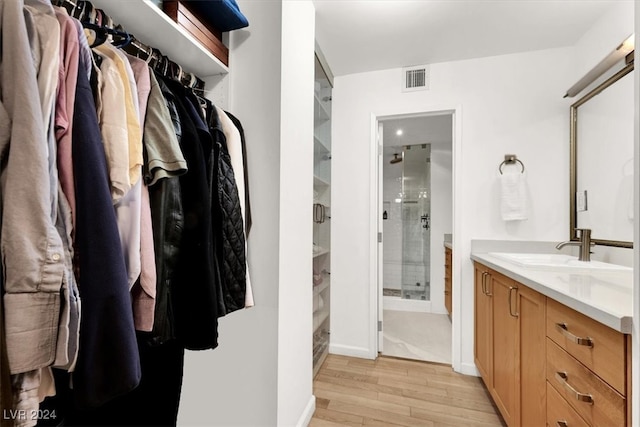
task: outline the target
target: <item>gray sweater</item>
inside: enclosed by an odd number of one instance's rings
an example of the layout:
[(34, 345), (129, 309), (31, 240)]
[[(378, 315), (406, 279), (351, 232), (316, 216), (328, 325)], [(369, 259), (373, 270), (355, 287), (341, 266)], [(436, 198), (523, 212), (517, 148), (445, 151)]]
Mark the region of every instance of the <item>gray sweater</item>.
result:
[(52, 200), (48, 142), (38, 88), (38, 83), (23, 12), (23, 0), (0, 0), (0, 22), (2, 34), (2, 56), (0, 64), (0, 178), (1, 222), (0, 248), (4, 277), (4, 300), (6, 341), (9, 365), (12, 374), (24, 373), (51, 365), (55, 359), (61, 296), (60, 292), (65, 268), (63, 244), (52, 220)]

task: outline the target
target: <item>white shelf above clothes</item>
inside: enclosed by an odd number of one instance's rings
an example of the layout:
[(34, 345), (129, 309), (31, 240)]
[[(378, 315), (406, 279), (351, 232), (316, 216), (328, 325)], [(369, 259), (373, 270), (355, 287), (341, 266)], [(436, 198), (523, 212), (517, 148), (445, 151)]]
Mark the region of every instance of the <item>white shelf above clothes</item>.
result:
[(229, 68), (211, 53), (196, 39), (185, 31), (150, 0), (91, 0), (92, 6), (101, 9), (126, 31), (134, 36), (142, 43), (158, 49), (171, 60), (183, 67), (184, 71), (194, 73), (200, 78), (229, 73)]

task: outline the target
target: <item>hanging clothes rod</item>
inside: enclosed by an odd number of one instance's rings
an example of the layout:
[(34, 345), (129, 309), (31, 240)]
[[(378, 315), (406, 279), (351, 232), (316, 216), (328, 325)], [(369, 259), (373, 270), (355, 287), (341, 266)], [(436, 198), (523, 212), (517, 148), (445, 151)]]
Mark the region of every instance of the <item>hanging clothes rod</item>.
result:
[(70, 15), (77, 19), (85, 25), (87, 24), (100, 26), (124, 33), (128, 35), (128, 41), (119, 48), (128, 53), (144, 60), (155, 70), (165, 76), (179, 82), (186, 87), (194, 89), (204, 94), (205, 85), (204, 80), (194, 74), (189, 72), (185, 72), (181, 66), (164, 55), (160, 50), (142, 42), (116, 22), (102, 9), (96, 9), (90, 1), (86, 0), (77, 1), (69, 0), (53, 0), (52, 4), (63, 7), (68, 11)]

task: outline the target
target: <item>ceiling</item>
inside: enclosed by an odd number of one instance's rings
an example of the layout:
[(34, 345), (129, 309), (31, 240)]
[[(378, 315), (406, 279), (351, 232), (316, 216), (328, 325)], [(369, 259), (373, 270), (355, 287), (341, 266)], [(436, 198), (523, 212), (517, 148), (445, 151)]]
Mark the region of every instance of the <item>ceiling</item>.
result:
[(616, 3), (633, 0), (313, 0), (316, 10), (316, 38), (334, 76), (378, 70), (475, 58), (574, 45), (593, 23)]
[[(434, 115), (414, 117), (405, 117), (381, 120), (383, 127), (383, 145), (385, 148), (385, 153), (402, 152), (396, 148), (400, 146), (422, 144), (443, 144), (450, 147), (452, 143), (452, 127), (453, 123), (451, 114)], [(402, 135), (397, 135), (399, 129), (402, 131)]]

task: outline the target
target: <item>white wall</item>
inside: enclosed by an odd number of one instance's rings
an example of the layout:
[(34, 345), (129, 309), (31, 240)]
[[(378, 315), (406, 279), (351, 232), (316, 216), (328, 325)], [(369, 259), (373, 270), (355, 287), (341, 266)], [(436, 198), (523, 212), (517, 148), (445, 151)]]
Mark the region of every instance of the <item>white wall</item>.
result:
[(444, 270), (445, 260), (443, 243), (445, 234), (450, 234), (453, 230), (452, 226), (453, 212), (452, 205), (453, 189), (452, 144), (431, 144), (431, 195), (432, 199), (431, 212), (431, 290), (432, 312), (437, 313), (447, 313), (444, 304)]
[[(369, 223), (370, 185), (371, 115), (380, 116), (436, 110), (448, 110), (459, 107), (461, 112), (455, 119), (461, 132), (462, 152), (453, 156), (461, 161), (453, 168), (461, 173), (455, 204), (458, 231), (455, 236), (454, 286), (459, 295), (460, 335), (457, 339), (462, 352), (459, 360), (454, 360), (457, 369), (475, 372), (473, 361), (473, 281), (469, 243), (472, 238), (529, 239), (559, 240), (567, 235), (568, 185), (568, 105), (561, 97), (569, 84), (570, 48), (543, 51), (431, 65), (430, 90), (408, 93), (400, 92), (401, 70), (397, 69), (337, 77), (333, 94), (334, 106), (332, 179), (334, 183), (332, 229), (333, 256), (332, 277), (332, 352), (375, 357), (375, 334), (371, 334), (372, 280), (369, 246), (373, 237)], [(504, 224), (499, 215), (498, 167), (505, 153), (515, 153), (527, 166), (530, 209), (529, 220), (514, 224)]]
[(230, 73), (222, 84), (229, 84), (229, 110), (241, 120), (246, 136), (250, 191), (253, 225), (248, 240), (248, 256), (256, 307), (230, 314), (219, 321), (219, 347), (213, 350), (187, 353), (178, 424), (186, 426), (301, 426), (313, 410), (311, 355), (311, 225), (312, 185), (314, 12), (310, 1), (291, 2), (238, 0), (239, 6), (250, 22), (250, 27), (230, 33)]
[(313, 157), (315, 42), (315, 10), (310, 0), (282, 2), (282, 49), (280, 149), (280, 270), (278, 336), (278, 406), (277, 421), (279, 426), (294, 426), (299, 424), (301, 413), (310, 420), (315, 406), (312, 391), (312, 254)]

